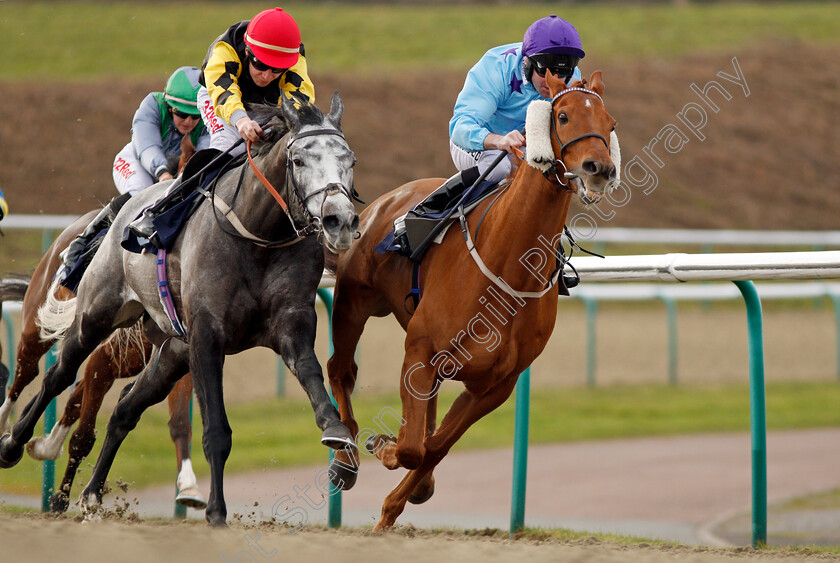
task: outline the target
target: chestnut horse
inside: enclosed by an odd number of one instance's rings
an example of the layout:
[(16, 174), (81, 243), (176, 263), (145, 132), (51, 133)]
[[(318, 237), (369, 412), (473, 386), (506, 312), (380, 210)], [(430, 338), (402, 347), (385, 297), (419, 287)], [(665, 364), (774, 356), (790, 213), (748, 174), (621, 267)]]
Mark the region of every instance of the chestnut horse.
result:
[[(360, 239), (348, 250), (337, 257), (333, 320), (334, 354), (328, 362), (329, 381), (343, 421), (360, 441), (350, 399), (358, 375), (353, 355), (368, 317), (394, 315), (406, 332), (405, 353), (400, 384), (403, 420), (397, 438), (378, 434), (364, 444), (389, 469), (403, 467), (410, 470), (385, 500), (376, 530), (391, 528), (407, 502), (422, 503), (434, 492), (433, 470), (468, 427), (503, 403), (511, 395), (520, 373), (541, 353), (551, 335), (556, 319), (558, 293), (568, 294), (559, 274), (562, 259), (556, 256), (573, 193), (595, 199), (612, 186), (618, 172), (611, 156), (611, 139), (615, 123), (602, 102), (604, 86), (599, 70), (590, 79), (567, 86), (549, 73), (547, 79), (554, 100), (533, 102), (526, 122), (529, 164), (521, 163), (500, 196), (483, 201), (458, 228), (449, 229), (440, 244), (431, 245), (422, 262), (419, 278), (422, 297), (412, 314), (405, 305), (413, 264), (394, 252), (381, 254), (373, 250), (393, 228), (394, 221), (444, 182), (440, 179), (415, 180), (379, 198), (360, 215)], [(331, 467), (333, 483), (341, 489), (352, 487), (359, 466), (352, 449), (339, 451)], [(466, 387), (436, 428), (437, 391), (445, 378), (460, 381)]]
[[(47, 437), (34, 437), (27, 445), (27, 451), (35, 460), (56, 459), (61, 455), (63, 443), (74, 423), (79, 420), (78, 427), (70, 439), (68, 463), (60, 486), (51, 499), (52, 512), (64, 512), (68, 506), (68, 497), (77, 469), (94, 446), (96, 417), (105, 396), (117, 378), (135, 377), (142, 369), (151, 354), (151, 344), (137, 331), (137, 338), (129, 341), (127, 346), (120, 350), (118, 335), (101, 345), (90, 357), (83, 377), (76, 386), (68, 400), (62, 418)], [(4, 285), (10, 288), (0, 296), (6, 301), (23, 299), (22, 318), (22, 334), (18, 345), (14, 381), (6, 399), (0, 408), (0, 435), (9, 431), (9, 415), (24, 388), (34, 380), (39, 371), (38, 362), (54, 344), (55, 340), (42, 341), (37, 322), (37, 310), (44, 303), (54, 275), (62, 262), (59, 255), (100, 211), (94, 210), (76, 220), (59, 235), (38, 265), (24, 295), (20, 290), (21, 283)], [(202, 510), (207, 505), (198, 489), (190, 458), (191, 426), (189, 407), (192, 390), (192, 379), (188, 376), (180, 381), (169, 396), (170, 435), (175, 447), (178, 474), (176, 503)], [(67, 288), (61, 288), (64, 299), (75, 297)], [(1, 388), (5, 392), (5, 382)]]

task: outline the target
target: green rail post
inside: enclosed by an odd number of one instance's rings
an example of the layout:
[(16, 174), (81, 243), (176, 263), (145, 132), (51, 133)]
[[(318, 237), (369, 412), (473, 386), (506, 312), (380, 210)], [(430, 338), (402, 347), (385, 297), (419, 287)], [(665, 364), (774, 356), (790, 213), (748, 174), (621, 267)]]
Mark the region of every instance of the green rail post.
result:
[(670, 386), (676, 386), (678, 382), (678, 354), (677, 331), (677, 320), (676, 302), (673, 298), (663, 295), (659, 295), (659, 299), (665, 304), (667, 320), (668, 342), (668, 356), (669, 360), (668, 367), (668, 378)]
[(829, 293), (828, 296), (831, 300), (834, 308), (835, 324), (835, 336), (836, 374), (838, 380), (840, 380), (840, 296)]
[[(49, 512), (51, 499), (54, 490), (55, 480), (55, 460), (46, 460), (42, 462), (42, 491), (41, 508), (42, 512)], [(56, 419), (56, 399), (53, 399), (48, 405), (44, 414), (44, 432), (45, 436), (49, 434), (55, 425)], [(53, 346), (47, 353), (45, 361), (45, 370), (48, 370), (56, 362), (57, 358), (56, 346)]]
[(525, 503), (526, 497), (528, 445), (529, 427), (530, 368), (527, 368), (520, 376), (516, 385), (514, 442), (513, 457), (513, 475), (511, 509), (510, 526), (510, 538), (514, 536), (516, 532), (524, 528)]
[[(328, 502), (328, 528), (337, 528), (341, 527), (342, 521), (342, 492), (330, 482), (330, 492)], [(333, 303), (332, 294), (327, 288), (318, 288), (317, 294), (325, 304), (328, 318), (328, 332), (329, 352), (328, 356), (332, 356), (333, 352), (332, 335), (332, 315)], [(329, 454), (329, 462), (331, 463), (334, 457), (334, 450), (330, 449)], [(328, 387), (329, 395), (334, 404), (336, 404), (330, 388)]]
[(766, 439), (766, 420), (762, 315), (761, 303), (754, 285), (751, 281), (734, 281), (744, 298), (747, 312), (749, 343), (750, 393), (752, 458), (752, 547), (757, 548), (767, 543), (767, 462)]
[(595, 376), (596, 370), (596, 351), (597, 347), (596, 338), (596, 324), (597, 302), (596, 300), (584, 297), (580, 297), (585, 304), (586, 312), (587, 334), (587, 373), (586, 378), (588, 387), (594, 387), (596, 382)]

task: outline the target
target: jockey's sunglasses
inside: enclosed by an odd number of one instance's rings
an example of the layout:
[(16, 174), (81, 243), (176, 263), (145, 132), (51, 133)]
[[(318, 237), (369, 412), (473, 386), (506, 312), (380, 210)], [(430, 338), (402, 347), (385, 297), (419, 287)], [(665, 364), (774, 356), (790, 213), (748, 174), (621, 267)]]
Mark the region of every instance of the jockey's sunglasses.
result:
[(257, 59), (249, 49), (248, 54), (250, 63), (256, 70), (261, 72), (270, 71), (274, 74), (282, 74), (289, 69), (283, 68), (278, 68), (272, 67), (263, 63)]
[(535, 72), (541, 77), (545, 77), (546, 71), (550, 71), (553, 74), (562, 77), (572, 76), (578, 61), (576, 58), (563, 55), (542, 54), (535, 56), (529, 57), (533, 65)]
[(183, 112), (171, 106), (169, 107), (174, 115), (182, 119), (199, 119), (200, 115)]

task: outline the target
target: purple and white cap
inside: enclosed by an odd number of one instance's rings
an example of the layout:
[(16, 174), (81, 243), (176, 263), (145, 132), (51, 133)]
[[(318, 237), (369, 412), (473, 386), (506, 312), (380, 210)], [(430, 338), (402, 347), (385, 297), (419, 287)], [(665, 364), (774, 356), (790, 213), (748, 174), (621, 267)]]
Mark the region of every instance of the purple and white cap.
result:
[(570, 55), (579, 59), (584, 58), (585, 54), (579, 34), (573, 25), (567, 21), (555, 15), (551, 15), (542, 18), (533, 23), (525, 32), (523, 42), (523, 54), (527, 56), (543, 53)]

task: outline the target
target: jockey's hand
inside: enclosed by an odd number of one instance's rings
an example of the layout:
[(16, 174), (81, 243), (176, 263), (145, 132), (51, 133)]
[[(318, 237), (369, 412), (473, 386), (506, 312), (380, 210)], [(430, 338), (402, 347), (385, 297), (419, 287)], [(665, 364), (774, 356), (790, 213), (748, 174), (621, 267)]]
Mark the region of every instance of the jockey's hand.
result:
[(170, 172), (166, 171), (165, 171), (158, 176), (158, 182), (162, 182), (164, 181), (173, 179), (174, 177)]
[(519, 130), (514, 130), (504, 135), (500, 135), (492, 133), (488, 134), (484, 141), (484, 148), (490, 150), (503, 150), (509, 153), (514, 154), (516, 150), (525, 145), (525, 137)]
[(257, 122), (247, 117), (243, 117), (237, 121), (235, 125), (241, 137), (247, 141), (256, 142), (263, 138), (263, 130)]

